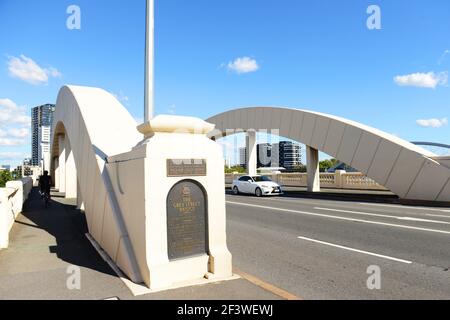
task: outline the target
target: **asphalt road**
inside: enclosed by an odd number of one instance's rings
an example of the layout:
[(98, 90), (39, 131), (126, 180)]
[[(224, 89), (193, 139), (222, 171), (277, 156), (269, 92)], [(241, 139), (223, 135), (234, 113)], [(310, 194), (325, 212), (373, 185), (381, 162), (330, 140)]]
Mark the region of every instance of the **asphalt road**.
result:
[[(428, 208), (408, 207), (399, 205), (286, 197), (262, 198), (227, 195), (228, 245), (233, 254), (233, 266), (304, 299), (450, 299), (450, 208)], [(367, 283), (377, 286), (377, 270), (380, 270), (380, 289), (369, 289)]]

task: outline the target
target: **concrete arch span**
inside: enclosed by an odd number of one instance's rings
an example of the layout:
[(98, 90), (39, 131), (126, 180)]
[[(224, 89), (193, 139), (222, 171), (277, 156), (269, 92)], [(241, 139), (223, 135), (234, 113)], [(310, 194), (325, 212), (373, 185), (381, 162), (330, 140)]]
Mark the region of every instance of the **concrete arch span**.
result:
[[(201, 280), (216, 281), (230, 278), (232, 274), (232, 257), (226, 244), (225, 202), (222, 149), (205, 135), (214, 127), (198, 118), (173, 116), (157, 116), (138, 128), (135, 120), (112, 94), (97, 88), (67, 86), (60, 89), (54, 119), (51, 168), (55, 176), (56, 188), (83, 204), (90, 235), (107, 254), (112, 261), (135, 283), (144, 283), (150, 289), (166, 289), (178, 284), (197, 283)], [(167, 198), (174, 186), (180, 186), (185, 179), (193, 179), (207, 191), (200, 196), (190, 185), (183, 185), (169, 205)], [(180, 168), (195, 168), (191, 160), (202, 159), (200, 172), (187, 171), (180, 172)], [(176, 230), (176, 237), (168, 238), (169, 230)], [(203, 214), (204, 220), (198, 218), (195, 224), (190, 222)], [(201, 254), (195, 251), (205, 244)], [(198, 201), (189, 200), (197, 196)], [(192, 236), (193, 229), (197, 238)]]
[[(450, 169), (446, 164), (446, 160), (420, 147), (387, 133), (371, 127), (346, 119), (326, 114), (304, 110), (280, 107), (251, 107), (231, 110), (209, 118), (207, 121), (216, 125), (216, 131), (209, 136), (214, 137), (222, 137), (236, 130), (240, 130), (250, 132), (264, 130), (279, 130), (279, 135), (303, 143), (307, 146), (310, 159), (317, 158), (317, 149), (357, 169), (380, 184), (388, 188), (402, 199), (411, 200), (450, 202)], [(251, 150), (247, 154), (257, 153)]]
[(109, 92), (96, 88), (65, 86), (59, 92), (54, 120), (51, 162), (51, 171), (54, 176), (56, 188), (65, 193), (67, 198), (77, 198), (78, 202), (83, 202), (89, 231), (91, 235), (107, 253), (112, 260), (129, 276), (132, 281), (139, 283), (143, 281), (142, 275), (144, 271), (134, 252), (135, 246), (143, 240), (134, 238), (128, 232), (128, 222), (124, 217), (117, 203), (107, 168), (107, 157), (129, 151), (143, 138), (136, 129), (136, 122), (124, 107)]

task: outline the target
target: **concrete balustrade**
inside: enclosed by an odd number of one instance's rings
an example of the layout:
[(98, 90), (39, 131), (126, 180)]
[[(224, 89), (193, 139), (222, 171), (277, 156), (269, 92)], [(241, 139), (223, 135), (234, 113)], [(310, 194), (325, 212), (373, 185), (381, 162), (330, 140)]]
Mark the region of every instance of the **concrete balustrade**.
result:
[(33, 186), (33, 179), (29, 177), (16, 181), (11, 181), (6, 184), (6, 188), (0, 188), (0, 249), (7, 248), (9, 243), (9, 233), (18, 214), (22, 212), (23, 206), (29, 195)]
[[(320, 187), (336, 189), (363, 190), (368, 190), (387, 191), (389, 190), (361, 173), (349, 173), (345, 171), (337, 171), (334, 173), (320, 173)], [(285, 187), (308, 187), (308, 173), (283, 173), (268, 175), (274, 181)], [(244, 174), (226, 174), (225, 177), (226, 184), (231, 184), (236, 179)]]

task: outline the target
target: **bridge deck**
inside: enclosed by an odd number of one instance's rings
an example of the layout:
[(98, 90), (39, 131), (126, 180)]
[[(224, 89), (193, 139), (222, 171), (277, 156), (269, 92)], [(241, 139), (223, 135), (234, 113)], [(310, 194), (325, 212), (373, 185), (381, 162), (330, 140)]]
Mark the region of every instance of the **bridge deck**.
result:
[[(84, 215), (75, 208), (75, 200), (65, 199), (60, 195), (53, 193), (53, 199), (49, 208), (45, 209), (39, 197), (37, 190), (33, 190), (29, 199), (25, 204), (24, 211), (18, 218), (10, 234), (10, 248), (0, 251), (0, 299), (103, 299), (114, 297), (122, 299), (275, 299), (279, 297), (242, 279), (216, 284), (172, 290), (135, 297), (104, 261), (86, 238), (87, 227)], [(68, 290), (67, 281), (70, 276), (67, 272), (70, 266), (79, 266), (81, 271), (81, 290)]]

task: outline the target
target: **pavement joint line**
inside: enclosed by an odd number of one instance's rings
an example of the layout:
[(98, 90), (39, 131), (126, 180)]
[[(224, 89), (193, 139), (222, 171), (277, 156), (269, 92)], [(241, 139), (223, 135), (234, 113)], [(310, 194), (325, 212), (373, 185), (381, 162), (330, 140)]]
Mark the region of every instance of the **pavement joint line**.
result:
[(196, 281), (176, 284), (172, 286), (159, 289), (150, 289), (143, 283), (135, 283), (128, 279), (109, 256), (99, 245), (88, 232), (85, 235), (92, 245), (102, 258), (110, 267), (114, 271), (118, 277), (130, 291), (134, 297), (139, 296), (171, 290), (178, 289), (200, 285), (206, 285), (221, 282), (236, 280), (241, 278), (241, 275), (234, 274), (228, 278), (222, 278), (200, 279)]
[(411, 264), (414, 262), (406, 260), (393, 257), (385, 255), (378, 254), (371, 252), (357, 249), (344, 246), (331, 243), (318, 240), (310, 238), (299, 236), (298, 239), (299, 239), (316, 243), (333, 247), (338, 248), (345, 250), (364, 254), (390, 260), (407, 264)]
[(361, 202), (358, 204), (363, 205), (374, 206), (391, 207), (401, 209), (406, 209), (421, 210), (425, 210), (443, 212), (450, 212), (450, 210), (444, 209), (440, 209), (425, 207), (418, 207), (399, 205), (384, 204), (374, 203), (363, 203)]
[[(277, 201), (282, 203), (286, 203), (293, 204), (298, 203), (298, 199), (284, 198), (265, 198), (262, 200), (267, 200), (270, 202), (275, 202)], [(388, 205), (368, 203), (358, 203), (361, 205), (366, 205), (388, 207), (392, 207), (402, 209), (402, 208), (406, 209), (411, 208), (405, 206), (399, 205), (398, 206), (394, 205)], [(431, 216), (439, 217), (450, 218), (450, 215), (447, 216), (443, 215), (436, 215), (428, 214), (421, 212), (409, 212), (408, 214), (423, 216), (423, 214)], [(302, 199), (302, 204), (311, 205), (323, 205), (323, 202), (311, 201), (307, 201), (310, 199)], [(335, 202), (331, 203), (327, 203), (327, 205), (334, 206), (338, 208), (345, 208), (345, 203), (338, 203)], [(445, 210), (430, 208), (420, 208), (412, 207), (412, 209), (416, 209), (416, 210), (420, 209), (427, 210), (436, 210), (439, 212), (450, 212), (450, 210)], [(396, 213), (401, 214), (401, 211)], [(413, 218), (410, 220), (412, 221), (415, 219)], [(262, 199), (257, 199), (260, 200)], [(373, 209), (376, 210), (378, 209)], [(406, 220), (408, 219), (403, 219)]]
[(450, 231), (439, 230), (435, 229), (423, 228), (410, 226), (394, 224), (367, 220), (353, 218), (349, 218), (338, 216), (301, 211), (295, 210), (272, 207), (258, 205), (227, 201), (227, 203), (236, 205), (253, 207), (278, 211), (288, 212), (301, 214), (305, 215), (321, 217), (341, 220), (355, 222), (359, 222), (378, 225), (382, 225), (392, 227), (408, 229), (413, 230), (430, 232), (446, 234), (450, 235)]
[(238, 274), (239, 275), (244, 279), (255, 285), (260, 287), (269, 292), (282, 298), (282, 299), (289, 300), (303, 300), (303, 299), (287, 291), (264, 281), (257, 277), (244, 272), (238, 269), (234, 268), (234, 273)]
[(440, 217), (446, 218), (450, 218), (450, 215), (441, 215), (431, 214), (427, 214), (427, 216)]
[(437, 220), (432, 220), (424, 219), (409, 217), (394, 216), (381, 214), (370, 213), (358, 211), (347, 210), (337, 209), (318, 207), (314, 207), (314, 209), (318, 210), (327, 211), (338, 212), (354, 214), (361, 215), (373, 216), (389, 218), (400, 220), (412, 221), (417, 222), (426, 222), (440, 224), (450, 224), (450, 222)]

